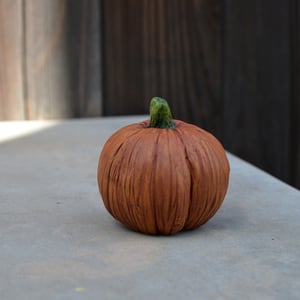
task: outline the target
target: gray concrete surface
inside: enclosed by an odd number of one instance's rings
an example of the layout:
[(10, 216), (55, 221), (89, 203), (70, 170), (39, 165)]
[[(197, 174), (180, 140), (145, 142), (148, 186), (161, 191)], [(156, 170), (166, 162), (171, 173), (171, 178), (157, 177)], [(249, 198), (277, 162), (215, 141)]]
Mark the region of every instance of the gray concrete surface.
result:
[[(111, 218), (104, 208), (97, 189), (96, 174), (99, 153), (103, 144), (112, 133), (123, 125), (137, 121), (140, 117), (123, 117), (83, 120), (74, 120), (62, 122), (0, 123), (0, 167), (0, 299), (144, 299), (300, 299), (300, 192), (294, 189), (236, 157), (229, 155), (231, 166), (230, 188), (223, 205), (214, 218), (201, 228), (169, 237), (144, 235), (127, 230)], [(26, 136), (21, 133), (29, 128), (31, 133)], [(40, 131), (34, 131), (39, 124), (43, 126)]]

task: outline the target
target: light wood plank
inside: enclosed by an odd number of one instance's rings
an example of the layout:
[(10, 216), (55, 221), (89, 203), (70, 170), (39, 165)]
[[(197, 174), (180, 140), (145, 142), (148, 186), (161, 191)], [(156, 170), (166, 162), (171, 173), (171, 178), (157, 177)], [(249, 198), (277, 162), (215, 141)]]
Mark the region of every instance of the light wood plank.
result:
[(0, 0), (0, 120), (13, 120), (24, 119), (23, 91), (22, 48), (22, 0)]

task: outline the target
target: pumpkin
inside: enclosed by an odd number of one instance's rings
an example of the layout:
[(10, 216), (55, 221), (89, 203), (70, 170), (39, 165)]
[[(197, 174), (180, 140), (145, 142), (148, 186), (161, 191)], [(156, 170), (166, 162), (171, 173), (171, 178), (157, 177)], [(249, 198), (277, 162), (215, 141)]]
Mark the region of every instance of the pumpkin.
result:
[(164, 99), (156, 97), (151, 100), (150, 107), (150, 120), (126, 126), (117, 131), (108, 139), (103, 148), (99, 159), (97, 179), (100, 193), (106, 208), (113, 217), (132, 230), (150, 234), (173, 234), (183, 230), (193, 229), (205, 223), (215, 214), (222, 204), (227, 190), (229, 178), (229, 164), (223, 147), (215, 137), (206, 131), (194, 125), (178, 120), (173, 120), (168, 104)]

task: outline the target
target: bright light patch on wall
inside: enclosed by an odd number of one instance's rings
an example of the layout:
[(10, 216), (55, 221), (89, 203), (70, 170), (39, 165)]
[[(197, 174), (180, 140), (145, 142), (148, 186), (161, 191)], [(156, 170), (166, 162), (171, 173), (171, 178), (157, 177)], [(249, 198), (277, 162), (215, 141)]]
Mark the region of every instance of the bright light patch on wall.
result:
[(0, 122), (0, 142), (4, 142), (35, 133), (55, 125), (59, 122), (56, 121), (2, 121), (4, 122)]

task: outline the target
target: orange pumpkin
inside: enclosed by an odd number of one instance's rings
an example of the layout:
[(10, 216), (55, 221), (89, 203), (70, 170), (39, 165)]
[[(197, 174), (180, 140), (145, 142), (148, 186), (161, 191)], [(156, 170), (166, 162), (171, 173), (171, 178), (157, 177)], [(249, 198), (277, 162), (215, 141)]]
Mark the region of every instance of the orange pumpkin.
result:
[(98, 168), (98, 182), (99, 190), (106, 208), (113, 217), (132, 230), (150, 234), (173, 234), (182, 230), (193, 229), (207, 222), (217, 211), (221, 206), (227, 190), (229, 178), (229, 164), (223, 147), (215, 137), (206, 131), (196, 126), (177, 120), (173, 120), (167, 102), (163, 99), (156, 97), (151, 100), (150, 109), (150, 120), (126, 126), (114, 133), (107, 141), (100, 156)]

